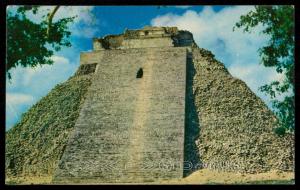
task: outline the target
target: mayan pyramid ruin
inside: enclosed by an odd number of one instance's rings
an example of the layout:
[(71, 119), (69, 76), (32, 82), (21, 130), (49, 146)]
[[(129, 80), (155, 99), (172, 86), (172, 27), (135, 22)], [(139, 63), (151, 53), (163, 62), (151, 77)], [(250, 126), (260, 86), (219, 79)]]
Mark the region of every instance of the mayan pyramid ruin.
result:
[(278, 121), (263, 101), (252, 92), (243, 81), (231, 76), (223, 64), (216, 60), (210, 51), (200, 48), (194, 41), (192, 33), (180, 30), (175, 27), (145, 27), (139, 30), (125, 30), (123, 34), (107, 36), (93, 39), (93, 51), (80, 53), (80, 66), (75, 74), (65, 82), (57, 86), (23, 115), (21, 121), (6, 133), (5, 167), (7, 178), (26, 176), (50, 176), (53, 184), (136, 183), (149, 183), (167, 179), (182, 178), (197, 170), (204, 168), (233, 172), (258, 173), (273, 170), (294, 171), (294, 135), (288, 133), (282, 137), (274, 133)]

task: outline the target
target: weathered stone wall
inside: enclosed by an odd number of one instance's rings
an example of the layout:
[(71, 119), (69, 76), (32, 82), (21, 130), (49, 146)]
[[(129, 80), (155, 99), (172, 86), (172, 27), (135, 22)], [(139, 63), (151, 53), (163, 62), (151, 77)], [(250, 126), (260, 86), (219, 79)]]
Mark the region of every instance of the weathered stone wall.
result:
[(177, 46), (175, 47), (191, 46), (194, 42), (192, 33), (185, 31), (180, 31), (175, 27), (145, 27), (140, 30), (125, 30), (124, 34), (113, 35), (109, 35), (102, 38), (93, 38), (93, 49), (96, 50), (119, 49), (144, 48), (155, 47), (168, 47)]
[[(179, 178), (183, 177), (183, 155), (184, 137), (186, 70), (186, 48), (164, 47), (166, 48), (150, 48), (119, 50), (111, 50), (87, 53), (81, 56), (82, 64), (98, 63), (89, 91), (72, 135), (54, 177), (54, 183), (78, 183), (149, 182), (161, 179)], [(141, 67), (143, 71), (143, 78), (136, 79), (136, 73)]]
[(25, 177), (35, 179), (41, 177), (45, 177), (52, 176), (67, 143), (71, 131), (73, 131), (76, 119), (77, 119), (87, 91), (88, 86), (91, 84), (91, 75), (78, 72), (74, 76), (70, 77), (67, 81), (54, 87), (49, 93), (29, 109), (22, 117), (21, 121), (14, 126), (10, 130), (6, 132), (5, 141), (5, 169), (6, 181), (13, 179), (14, 183), (22, 183)]
[[(178, 43), (174, 43), (173, 39), (170, 36), (166, 37), (150, 37), (142, 38), (144, 37), (138, 38), (128, 39), (124, 39), (123, 36), (115, 36), (117, 37), (113, 37), (106, 39), (94, 39), (93, 44), (93, 46), (94, 50), (98, 50), (117, 49), (126, 49), (137, 48), (164, 47), (168, 47), (179, 46)], [(178, 42), (180, 41), (175, 41)]]
[(193, 79), (193, 93), (198, 114), (198, 118), (200, 125), (200, 130), (199, 137), (196, 143), (198, 147), (201, 161), (204, 167), (214, 169), (227, 171), (255, 173), (268, 171), (273, 169), (294, 171), (294, 138), (293, 134), (287, 134), (281, 138), (275, 134), (274, 130), (277, 126), (277, 120), (273, 113), (269, 110), (265, 103), (250, 90), (244, 82), (231, 76), (223, 64), (217, 61), (209, 51), (200, 48), (193, 48), (193, 64), (195, 72)]
[(135, 39), (128, 39), (123, 41), (122, 46), (123, 48), (121, 49), (134, 48), (138, 48), (155, 47), (170, 47), (174, 46), (173, 41), (170, 37), (165, 37), (163, 38), (153, 38)]

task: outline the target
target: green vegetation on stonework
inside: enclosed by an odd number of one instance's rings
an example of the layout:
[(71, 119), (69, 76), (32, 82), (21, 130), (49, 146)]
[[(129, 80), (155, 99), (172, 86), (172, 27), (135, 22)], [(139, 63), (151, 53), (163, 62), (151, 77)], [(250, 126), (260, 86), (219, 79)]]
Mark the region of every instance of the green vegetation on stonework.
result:
[[(240, 21), (236, 23), (236, 27), (240, 28), (244, 28), (244, 32), (251, 32), (251, 29), (259, 25), (263, 25), (265, 27), (261, 33), (268, 35), (270, 38), (266, 45), (258, 50), (261, 58), (261, 62), (264, 66), (276, 68), (276, 72), (284, 74), (284, 81), (274, 81), (269, 84), (266, 84), (260, 87), (260, 90), (270, 96), (272, 100), (272, 104), (276, 114), (280, 121), (281, 128), (274, 131), (279, 135), (285, 134), (285, 130), (294, 130), (295, 126), (295, 79), (294, 74), (295, 62), (294, 58), (295, 38), (294, 30), (295, 26), (294, 11), (294, 6), (290, 5), (286, 5), (282, 6), (255, 6), (255, 10), (251, 11), (245, 15), (240, 17)], [(278, 100), (275, 98), (282, 94), (286, 94), (283, 100)]]
[(59, 159), (61, 157), (67, 142), (70, 131), (72, 130), (78, 117), (81, 105), (88, 87), (91, 83), (89, 75), (83, 75), (81, 76), (74, 76), (65, 82), (56, 86), (50, 93), (29, 109), (26, 113), (22, 115), (21, 121), (9, 130), (6, 134), (6, 145), (5, 153), (6, 160), (5, 164), (6, 172), (6, 176), (12, 177), (15, 176), (43, 176), (52, 175)]

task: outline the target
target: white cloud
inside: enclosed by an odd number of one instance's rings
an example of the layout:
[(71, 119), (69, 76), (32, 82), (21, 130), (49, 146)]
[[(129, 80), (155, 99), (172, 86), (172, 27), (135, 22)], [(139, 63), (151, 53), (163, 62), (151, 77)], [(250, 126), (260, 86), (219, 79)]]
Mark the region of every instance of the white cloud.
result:
[(283, 80), (283, 75), (277, 74), (274, 68), (267, 68), (259, 64), (260, 59), (258, 54), (257, 49), (262, 46), (267, 42), (268, 38), (267, 36), (260, 33), (263, 28), (261, 25), (255, 28), (252, 33), (244, 33), (240, 28), (233, 32), (234, 24), (239, 21), (240, 16), (246, 14), (255, 7), (249, 6), (236, 6), (226, 7), (218, 12), (214, 11), (211, 6), (205, 6), (203, 10), (199, 12), (188, 10), (181, 15), (174, 14), (170, 13), (156, 17), (150, 22), (154, 26), (176, 26), (180, 29), (192, 32), (195, 40), (199, 47), (207, 49), (211, 51), (215, 54), (217, 59), (224, 63), (232, 75), (245, 81), (248, 86), (270, 106), (270, 99), (258, 90), (259, 87), (270, 82), (278, 79)]
[(64, 6), (60, 7), (55, 16), (55, 17), (54, 21), (63, 18), (67, 17), (71, 17), (77, 15), (77, 16), (74, 21), (75, 22), (71, 25), (70, 32), (71, 30), (73, 35), (81, 37), (90, 38), (94, 37), (97, 32), (99, 32), (99, 28), (97, 25), (96, 19), (92, 13), (92, 11), (94, 8), (94, 6)]
[[(94, 37), (94, 36), (99, 30), (97, 26), (96, 19), (92, 13), (92, 12), (95, 7), (93, 6), (60, 6), (53, 18), (53, 22), (55, 22), (59, 20), (60, 19), (64, 18), (77, 16), (74, 20), (74, 22), (69, 25), (70, 27), (70, 31), (72, 31), (72, 35), (89, 38)], [(26, 16), (32, 21), (36, 23), (39, 23), (46, 18), (42, 16), (46, 16), (50, 12), (56, 7), (54, 6), (41, 6), (38, 10), (36, 14), (34, 14), (30, 11), (26, 12)], [(18, 6), (9, 6), (8, 9), (12, 11), (11, 12), (15, 13), (16, 9), (17, 11)]]
[(98, 27), (88, 27), (85, 25), (81, 26), (79, 25), (76, 25), (72, 26), (72, 33), (73, 35), (87, 38), (91, 38), (95, 37), (95, 34), (100, 31), (99, 30)]
[(11, 126), (15, 124), (15, 121), (17, 121), (21, 114), (22, 113), (22, 109), (26, 108), (32, 105), (34, 101), (34, 97), (28, 94), (16, 93), (6, 93), (6, 127)]
[(59, 56), (53, 56), (51, 59), (55, 62), (51, 65), (44, 65), (38, 66), (34, 68), (29, 67), (23, 68), (25, 67), (19, 67), (11, 69), (12, 80), (7, 80), (7, 91), (22, 88), (25, 88), (21, 90), (30, 90), (33, 94), (37, 95), (43, 95), (45, 91), (47, 91), (53, 87), (56, 84), (65, 80), (74, 73), (78, 65), (74, 64), (71, 64), (67, 58)]
[[(68, 79), (75, 71), (78, 67), (79, 63), (79, 54), (82, 50), (81, 44), (82, 42), (80, 38), (72, 39), (71, 37), (72, 48), (63, 47), (61, 51), (56, 53), (56, 55), (52, 57), (54, 64), (50, 65), (37, 66), (36, 68), (25, 68), (20, 66), (16, 68), (11, 69), (10, 72), (12, 76), (11, 80), (6, 79), (6, 93), (7, 97), (6, 104), (6, 129), (9, 128), (19, 120), (22, 113), (26, 112), (31, 105), (37, 102), (40, 98), (44, 96), (56, 85)], [(90, 38), (94, 36), (98, 30), (97, 24), (99, 23), (92, 13), (95, 7), (93, 6), (61, 6), (56, 13), (53, 19), (54, 22), (61, 18), (70, 17), (77, 15), (73, 23), (71, 23), (69, 29), (72, 33), (72, 35), (82, 38)], [(32, 21), (38, 23), (42, 21), (42, 16), (47, 14), (49, 11), (53, 10), (54, 6), (41, 6), (36, 15), (35, 15), (28, 11), (27, 15)], [(19, 6), (10, 6), (6, 9), (14, 14)], [(16, 97), (21, 97), (19, 103)]]
[(56, 21), (59, 19), (67, 17), (71, 17), (77, 15), (77, 16), (74, 21), (76, 22), (80, 22), (91, 23), (95, 20), (93, 20), (93, 14), (92, 16), (91, 12), (94, 8), (94, 6), (61, 6), (58, 10), (54, 18), (54, 21)]
[(33, 96), (25, 94), (19, 93), (7, 93), (6, 96), (6, 103), (10, 105), (28, 104), (31, 104), (34, 100)]
[(183, 9), (187, 9), (193, 6), (174, 6), (177, 8)]
[[(62, 18), (71, 17), (77, 16), (74, 21), (75, 23), (78, 22), (84, 22), (89, 23), (93, 22), (93, 16), (91, 12), (94, 8), (94, 6), (60, 6), (53, 18), (53, 22), (55, 22)], [(26, 14), (27, 17), (34, 22), (39, 23), (44, 19), (43, 16), (45, 16), (55, 8), (55, 6), (40, 6), (36, 14), (33, 14), (32, 11), (27, 11)], [(15, 9), (19, 7), (18, 6), (14, 6), (11, 8)]]
[(194, 11), (188, 10), (182, 15), (167, 14), (153, 19), (151, 22), (152, 25), (159, 26), (176, 26), (180, 29), (189, 30), (194, 34), (194, 37), (199, 46), (212, 49), (211, 48), (215, 47), (219, 39), (223, 40), (229, 49), (225, 50), (228, 51), (239, 50), (239, 54), (243, 53), (241, 48), (248, 47), (250, 43), (256, 47), (255, 52), (258, 47), (266, 37), (262, 35), (258, 35), (257, 33), (245, 34), (240, 30), (232, 33), (232, 29), (235, 23), (239, 20), (239, 16), (246, 13), (252, 9), (252, 7), (246, 6), (231, 7), (227, 7), (223, 9), (219, 12), (214, 12), (211, 6), (206, 6), (202, 11), (198, 13)]
[[(273, 68), (265, 67), (261, 65), (256, 64), (252, 64), (243, 66), (244, 65), (232, 64), (228, 69), (231, 74), (235, 77), (240, 79), (246, 82), (249, 87), (259, 96), (270, 106), (271, 105), (270, 103), (271, 99), (269, 96), (265, 96), (265, 94), (257, 90), (257, 89), (264, 84), (270, 84), (273, 80), (283, 81), (284, 77), (284, 74), (280, 74), (276, 72)], [(277, 99), (283, 99), (283, 94), (282, 96), (278, 96)]]
[(30, 105), (38, 101), (41, 97), (46, 95), (56, 84), (63, 82), (66, 80), (74, 73), (78, 66), (78, 64), (74, 64), (70, 63), (68, 59), (64, 57), (58, 56), (53, 56), (52, 59), (54, 61), (53, 65), (45, 65), (39, 66), (35, 68), (30, 68), (18, 67), (11, 70), (12, 80), (6, 80), (6, 105), (7, 117), (6, 128), (10, 127), (18, 121), (20, 114), (28, 109)]

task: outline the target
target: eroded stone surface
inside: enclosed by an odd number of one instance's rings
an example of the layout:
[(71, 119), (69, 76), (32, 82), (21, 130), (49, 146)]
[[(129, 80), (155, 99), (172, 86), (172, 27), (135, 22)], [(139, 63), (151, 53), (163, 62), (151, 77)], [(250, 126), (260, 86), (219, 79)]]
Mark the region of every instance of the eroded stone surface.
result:
[(180, 31), (175, 27), (144, 27), (143, 29), (137, 30), (125, 30), (124, 34), (114, 35), (109, 35), (102, 38), (93, 38), (93, 46), (94, 50), (120, 49), (142, 48), (157, 47), (174, 47), (190, 46), (194, 43), (193, 37), (191, 33), (187, 31)]
[(200, 127), (200, 133), (199, 138), (196, 143), (200, 153), (200, 159), (204, 167), (226, 171), (257, 173), (268, 171), (272, 169), (287, 171), (294, 171), (294, 134), (287, 134), (283, 137), (280, 137), (273, 132), (277, 125), (277, 119), (262, 100), (253, 93), (244, 82), (231, 76), (223, 64), (217, 61), (212, 53), (206, 50), (197, 48), (193, 48), (193, 63), (196, 72), (193, 79), (193, 89)]
[[(84, 60), (89, 63), (99, 62), (84, 104), (72, 135), (60, 163), (54, 179), (55, 183), (97, 183), (102, 182), (106, 183), (121, 182), (149, 182), (161, 179), (179, 178), (183, 176), (184, 125), (185, 109), (186, 65), (186, 48), (178, 47), (152, 48), (102, 51), (90, 53)], [(136, 72), (143, 67), (143, 78), (136, 78)]]
[[(261, 100), (242, 81), (231, 76), (223, 64), (216, 60), (211, 52), (197, 47), (193, 40), (191, 33), (172, 27), (146, 27), (140, 30), (127, 30), (124, 34), (110, 36), (94, 40), (94, 52), (81, 53), (80, 61), (81, 65), (73, 78), (53, 90), (26, 113), (20, 122), (6, 134), (6, 177), (39, 176), (52, 176), (55, 169), (54, 183), (104, 183), (127, 182), (151, 182), (163, 179), (180, 178), (202, 167), (219, 170), (246, 173), (258, 173), (275, 169), (290, 171), (294, 171), (294, 134), (287, 134), (280, 138), (273, 131), (277, 124), (275, 116)], [(143, 77), (136, 79), (137, 71), (143, 68)], [(196, 168), (183, 169), (184, 161)], [(56, 164), (61, 157), (60, 164)]]

